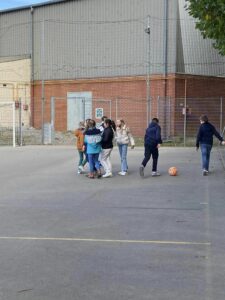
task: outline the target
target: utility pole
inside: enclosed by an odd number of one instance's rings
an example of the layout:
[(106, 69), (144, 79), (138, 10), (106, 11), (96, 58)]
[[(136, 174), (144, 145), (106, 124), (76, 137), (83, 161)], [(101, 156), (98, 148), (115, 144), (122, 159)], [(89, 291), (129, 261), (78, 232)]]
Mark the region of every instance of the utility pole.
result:
[(147, 69), (146, 86), (146, 93), (147, 111), (147, 127), (149, 124), (149, 115), (151, 120), (151, 105), (150, 88), (150, 71), (151, 73), (150, 65), (151, 61), (150, 54), (151, 47), (150, 38), (151, 29), (150, 31), (150, 15), (148, 15), (147, 18), (147, 27), (145, 28), (145, 32), (148, 36), (148, 43), (147, 60)]
[(42, 144), (44, 144), (44, 125), (45, 107), (45, 71), (44, 73), (45, 67), (44, 69), (45, 65), (45, 20), (43, 20), (42, 23), (42, 35), (41, 52), (41, 78), (42, 76), (41, 84), (42, 88), (41, 103), (41, 113), (42, 137)]

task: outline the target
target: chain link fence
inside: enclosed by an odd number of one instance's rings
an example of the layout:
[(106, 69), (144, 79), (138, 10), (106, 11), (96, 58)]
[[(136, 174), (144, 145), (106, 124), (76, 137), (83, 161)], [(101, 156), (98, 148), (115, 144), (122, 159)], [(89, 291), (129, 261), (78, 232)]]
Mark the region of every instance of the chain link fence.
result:
[(38, 98), (34, 99), (30, 108), (33, 118), (30, 126), (24, 122), (25, 114), (23, 106), (21, 102), (2, 102), (0, 105), (0, 145), (15, 145), (56, 144), (75, 144), (74, 130), (78, 127), (79, 122), (89, 118), (96, 120), (97, 125), (101, 123), (101, 117), (104, 115), (113, 120), (124, 119), (139, 144), (143, 146), (143, 140), (146, 128), (152, 117), (158, 117), (162, 131), (162, 137), (165, 143), (170, 143), (173, 145), (181, 145), (185, 146), (194, 145), (196, 134), (200, 124), (199, 119), (200, 115), (205, 114), (209, 117), (210, 122), (214, 125), (221, 134), (224, 134), (225, 128), (225, 101), (223, 97), (207, 98), (186, 98), (158, 97), (152, 98), (149, 102), (142, 98), (138, 99), (130, 98), (111, 98), (111, 99), (84, 97), (77, 97), (69, 94), (68, 97), (51, 97), (51, 99), (43, 103), (42, 99)]

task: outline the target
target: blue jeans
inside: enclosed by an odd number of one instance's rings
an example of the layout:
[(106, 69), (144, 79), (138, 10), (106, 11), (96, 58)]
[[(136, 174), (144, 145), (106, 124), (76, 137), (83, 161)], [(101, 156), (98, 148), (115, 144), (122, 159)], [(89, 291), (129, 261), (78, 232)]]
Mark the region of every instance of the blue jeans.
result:
[(121, 162), (121, 171), (123, 172), (127, 172), (128, 168), (127, 161), (127, 154), (128, 144), (118, 144), (118, 146)]
[(99, 157), (99, 153), (95, 153), (97, 154), (88, 154), (88, 160), (89, 164), (90, 172), (93, 173), (96, 167), (96, 170), (100, 170)]
[(202, 168), (208, 171), (209, 169), (210, 155), (212, 147), (212, 145), (206, 144), (200, 144), (202, 156)]

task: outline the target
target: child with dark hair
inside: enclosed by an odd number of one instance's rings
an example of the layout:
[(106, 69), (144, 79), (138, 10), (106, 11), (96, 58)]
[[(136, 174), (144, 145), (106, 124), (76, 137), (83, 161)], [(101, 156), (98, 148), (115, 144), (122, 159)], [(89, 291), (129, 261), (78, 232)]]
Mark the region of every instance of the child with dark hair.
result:
[(112, 177), (112, 166), (110, 158), (111, 153), (113, 149), (113, 143), (114, 133), (112, 127), (112, 121), (109, 119), (105, 119), (104, 124), (104, 130), (102, 136), (102, 142), (101, 140), (102, 149), (100, 159), (102, 167), (103, 166), (105, 173), (102, 177), (105, 178)]
[(208, 175), (209, 171), (209, 166), (211, 150), (213, 145), (213, 136), (216, 136), (223, 145), (225, 145), (225, 143), (223, 139), (215, 128), (211, 123), (210, 124), (208, 118), (205, 114), (200, 117), (200, 122), (201, 124), (199, 128), (196, 140), (196, 150), (198, 151), (200, 145), (202, 157), (202, 162), (203, 176), (204, 176)]
[(111, 121), (111, 127), (115, 133), (116, 130), (116, 125), (114, 121), (112, 119)]
[(101, 132), (102, 134), (104, 130), (104, 122), (107, 118), (108, 120), (107, 116), (102, 116), (101, 121), (102, 121), (98, 128)]
[(158, 118), (153, 118), (151, 122), (146, 130), (144, 141), (144, 145), (145, 149), (144, 158), (141, 165), (139, 169), (140, 176), (144, 178), (144, 169), (146, 166), (152, 155), (153, 160), (152, 169), (152, 176), (159, 176), (160, 174), (157, 170), (158, 157), (159, 155), (158, 149), (162, 143), (161, 134), (161, 129), (158, 123), (160, 123), (159, 122)]
[(90, 170), (88, 177), (92, 179), (94, 178), (94, 173), (96, 167), (97, 173), (97, 177), (100, 178), (101, 176), (100, 166), (99, 161), (99, 154), (101, 150), (101, 141), (102, 139), (100, 130), (96, 128), (96, 124), (94, 120), (90, 120), (88, 126), (89, 124), (89, 128), (86, 130), (85, 134), (85, 138), (84, 140), (86, 144), (86, 150), (88, 157), (89, 166)]

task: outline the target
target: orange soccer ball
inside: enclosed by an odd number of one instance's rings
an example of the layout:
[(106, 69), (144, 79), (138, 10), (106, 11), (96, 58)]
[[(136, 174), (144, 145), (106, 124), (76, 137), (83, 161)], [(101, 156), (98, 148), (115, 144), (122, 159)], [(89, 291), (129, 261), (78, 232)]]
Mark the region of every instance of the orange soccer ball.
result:
[(169, 175), (172, 176), (176, 176), (178, 172), (177, 168), (175, 167), (170, 167), (168, 171)]

